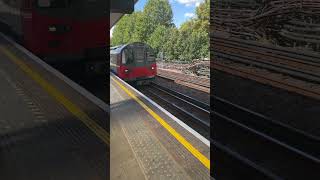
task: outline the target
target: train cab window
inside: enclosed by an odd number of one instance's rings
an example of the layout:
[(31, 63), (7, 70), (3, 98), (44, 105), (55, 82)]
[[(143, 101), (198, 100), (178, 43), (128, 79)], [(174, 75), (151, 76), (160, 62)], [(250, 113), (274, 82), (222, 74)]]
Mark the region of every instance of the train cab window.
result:
[(68, 1), (70, 0), (37, 0), (37, 7), (42, 8), (66, 8), (68, 5)]
[(122, 53), (122, 64), (130, 64), (134, 62), (133, 52), (132, 49), (124, 49)]
[(153, 50), (150, 48), (148, 48), (146, 52), (147, 61), (150, 62), (154, 62), (155, 60), (155, 56)]
[(125, 49), (122, 53), (122, 64), (126, 64), (127, 63), (126, 59), (127, 57), (126, 56), (127, 52), (126, 54), (127, 51)]
[(111, 54), (110, 57), (110, 62), (114, 64), (117, 64), (115, 55)]

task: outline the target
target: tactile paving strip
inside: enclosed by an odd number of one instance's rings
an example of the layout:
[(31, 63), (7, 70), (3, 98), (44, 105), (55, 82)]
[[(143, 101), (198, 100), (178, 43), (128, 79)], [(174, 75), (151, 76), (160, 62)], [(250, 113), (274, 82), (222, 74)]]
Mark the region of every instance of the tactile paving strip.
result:
[(146, 126), (148, 126), (153, 132), (166, 149), (169, 149), (171, 154), (180, 165), (182, 166), (192, 179), (198, 179), (200, 180), (209, 179), (210, 176), (209, 171), (204, 165), (200, 163), (200, 161), (191, 155), (191, 154), (188, 150), (183, 147), (181, 147), (182, 145), (171, 136), (168, 132), (164, 131), (163, 127), (160, 126), (154, 123), (151, 118), (151, 120), (146, 121)]
[[(176, 163), (173, 158), (167, 150), (148, 128), (145, 123), (145, 119), (149, 118), (145, 111), (140, 107), (133, 101), (127, 101), (126, 103), (118, 108), (112, 109), (111, 114), (115, 114), (113, 117), (120, 121), (122, 129), (125, 134), (127, 139), (141, 166), (148, 180), (149, 179), (180, 179), (182, 180), (191, 179), (180, 165)], [(119, 98), (121, 97), (119, 94)]]

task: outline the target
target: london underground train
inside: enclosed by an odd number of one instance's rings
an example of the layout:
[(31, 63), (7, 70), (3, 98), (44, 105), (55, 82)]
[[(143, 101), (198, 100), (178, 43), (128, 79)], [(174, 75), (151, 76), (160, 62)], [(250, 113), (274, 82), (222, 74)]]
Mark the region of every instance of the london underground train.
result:
[(111, 71), (118, 75), (122, 79), (128, 82), (147, 83), (153, 80), (157, 73), (157, 69), (155, 57), (153, 49), (148, 45), (144, 43), (139, 42), (135, 42), (129, 44), (112, 47), (110, 49), (110, 67)]
[(107, 56), (108, 35), (107, 30), (109, 27), (109, 15), (107, 11), (107, 5), (108, 1), (104, 0), (0, 0), (0, 31), (4, 29), (11, 32), (20, 39), (23, 46), (39, 57), (48, 62), (55, 62), (84, 61), (92, 61), (93, 64), (98, 58)]

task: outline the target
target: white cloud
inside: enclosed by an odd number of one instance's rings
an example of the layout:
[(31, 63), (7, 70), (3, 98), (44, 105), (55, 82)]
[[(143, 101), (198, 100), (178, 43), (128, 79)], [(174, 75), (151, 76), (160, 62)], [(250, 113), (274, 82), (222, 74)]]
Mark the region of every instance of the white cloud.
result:
[(178, 2), (185, 5), (186, 6), (199, 6), (201, 2), (205, 1), (203, 0), (175, 0)]
[(187, 17), (191, 18), (195, 16), (195, 14), (193, 13), (185, 13), (184, 16)]

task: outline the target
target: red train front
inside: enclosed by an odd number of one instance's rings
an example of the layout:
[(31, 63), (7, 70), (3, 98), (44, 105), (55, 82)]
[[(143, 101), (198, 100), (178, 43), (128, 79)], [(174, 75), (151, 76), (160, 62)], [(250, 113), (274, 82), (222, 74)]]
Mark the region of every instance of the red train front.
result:
[(0, 10), (0, 19), (1, 23), (6, 25), (13, 32), (22, 38), (22, 44), (28, 49), (48, 62), (61, 62), (76, 61), (85, 59), (88, 60), (100, 57), (106, 56), (108, 33), (107, 33), (109, 17), (107, 10), (107, 0), (0, 0), (2, 8)]
[(118, 46), (116, 47), (112, 47), (110, 51), (110, 66), (111, 70), (115, 73), (121, 78), (129, 82), (146, 82), (154, 79), (157, 73), (155, 56), (152, 48), (148, 45), (144, 43), (136, 42), (130, 44)]

